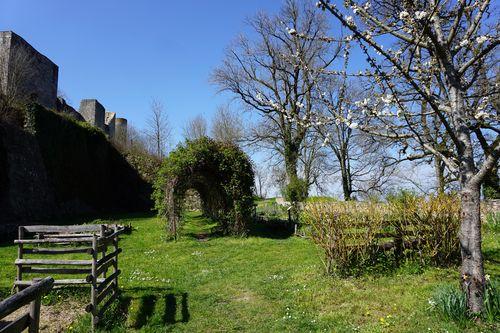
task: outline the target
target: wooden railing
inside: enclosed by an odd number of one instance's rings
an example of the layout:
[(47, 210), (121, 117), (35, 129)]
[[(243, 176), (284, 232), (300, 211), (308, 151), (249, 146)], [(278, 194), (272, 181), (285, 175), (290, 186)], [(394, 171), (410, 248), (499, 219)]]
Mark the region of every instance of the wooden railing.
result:
[[(14, 241), (18, 246), (18, 257), (15, 263), (17, 267), (17, 274), (15, 284), (19, 289), (31, 285), (32, 278), (24, 280), (26, 274), (80, 275), (80, 278), (70, 278), (58, 279), (54, 280), (54, 285), (91, 285), (90, 303), (85, 308), (92, 316), (92, 328), (94, 329), (108, 307), (118, 296), (118, 277), (120, 273), (118, 266), (118, 254), (122, 251), (118, 245), (119, 235), (126, 231), (121, 225), (95, 225), (51, 226), (47, 225), (25, 226), (19, 227), (19, 239)], [(46, 256), (54, 256), (68, 255), (72, 258), (59, 259), (50, 259)], [(29, 254), (37, 256), (37, 258), (25, 258)], [(110, 268), (114, 269), (111, 274), (107, 274)], [(111, 248), (109, 254), (107, 248)], [(43, 259), (38, 255), (44, 255)], [(78, 255), (78, 259), (74, 258)]]
[[(54, 284), (54, 280), (52, 277), (48, 277), (35, 282), (27, 288), (19, 292), (0, 302), (0, 333), (19, 333), (27, 329), (29, 333), (35, 333), (39, 331), (39, 323), (40, 313), (41, 297), (50, 291)], [(29, 311), (20, 316), (16, 320), (2, 322), (1, 320), (10, 314), (16, 311), (30, 302)]]

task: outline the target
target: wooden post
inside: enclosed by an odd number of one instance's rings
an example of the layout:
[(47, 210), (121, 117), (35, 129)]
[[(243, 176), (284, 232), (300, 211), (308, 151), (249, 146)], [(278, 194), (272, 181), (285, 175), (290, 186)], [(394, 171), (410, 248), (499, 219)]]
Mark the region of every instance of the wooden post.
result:
[(39, 295), (30, 303), (29, 312), (29, 323), (28, 332), (31, 333), (38, 333), (39, 331), (40, 310), (41, 302), (41, 295)]
[[(106, 226), (103, 224), (101, 224), (100, 233), (100, 237), (102, 238), (106, 236)], [(107, 246), (104, 246), (102, 250), (102, 258), (105, 257), (107, 248)], [(105, 278), (106, 276), (106, 270), (102, 273), (102, 277)]]
[(91, 274), (92, 278), (91, 285), (91, 314), (92, 332), (94, 332), (96, 327), (98, 318), (97, 317), (97, 305), (96, 301), (97, 277), (96, 272), (97, 268), (98, 248), (98, 242), (97, 237), (94, 233), (92, 243), (92, 263)]
[[(118, 242), (118, 235), (115, 235), (113, 241), (114, 251), (117, 253), (114, 259), (114, 265), (113, 263), (114, 268), (114, 272), (117, 272), (118, 270), (118, 247), (119, 249)], [(114, 280), (115, 286), (115, 293), (118, 292), (118, 274), (116, 274), (115, 281)], [(118, 230), (118, 228), (116, 224), (114, 227), (114, 232), (116, 233)]]
[[(20, 265), (16, 265), (17, 272), (16, 275), (16, 281), (21, 281), (22, 279), (22, 266)], [(23, 245), (24, 244), (20, 243), (18, 245), (18, 259), (23, 259)], [(24, 239), (24, 228), (23, 226), (19, 226), (18, 231), (18, 239)], [(18, 293), (21, 289), (21, 287), (19, 284), (17, 287), (17, 291)]]

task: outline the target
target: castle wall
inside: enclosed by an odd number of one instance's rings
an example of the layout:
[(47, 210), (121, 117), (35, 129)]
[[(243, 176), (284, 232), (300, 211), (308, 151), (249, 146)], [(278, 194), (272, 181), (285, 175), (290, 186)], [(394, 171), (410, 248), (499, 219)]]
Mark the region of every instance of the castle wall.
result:
[(94, 126), (99, 128), (105, 132), (105, 108), (95, 99), (83, 99), (80, 104), (79, 112), (85, 119), (89, 123)]
[(28, 99), (36, 101), (47, 108), (54, 109), (56, 105), (58, 81), (58, 66), (53, 63), (49, 58), (40, 53), (21, 37), (10, 31), (0, 32), (0, 87), (3, 93), (16, 99)]
[(125, 144), (127, 141), (128, 132), (127, 125), (127, 119), (123, 118), (116, 118), (115, 125), (115, 140), (120, 143)]
[(106, 134), (112, 139), (115, 135), (115, 130), (116, 114), (113, 112), (107, 112), (106, 111), (105, 116)]

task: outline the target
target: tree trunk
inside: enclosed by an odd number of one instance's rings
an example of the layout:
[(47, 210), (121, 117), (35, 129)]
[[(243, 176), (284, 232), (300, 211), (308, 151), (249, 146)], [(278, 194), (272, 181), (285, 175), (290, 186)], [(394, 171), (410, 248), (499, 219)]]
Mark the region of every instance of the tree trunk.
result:
[(461, 250), (462, 261), (461, 274), (462, 289), (466, 292), (468, 307), (472, 313), (478, 313), (482, 311), (483, 305), (484, 288), (485, 286), (483, 260), (481, 245), (480, 195), (480, 190), (479, 186), (466, 184), (460, 192), (461, 202), (461, 222), (459, 235)]
[(287, 180), (289, 182), (293, 179), (297, 179), (298, 177), (297, 168), (298, 164), (299, 152), (299, 148), (289, 142), (285, 147), (285, 153), (284, 155), (285, 165)]
[(344, 199), (346, 201), (348, 201), (352, 199), (352, 190), (351, 177), (349, 167), (345, 158), (342, 158), (339, 160), (340, 164), (341, 172), (342, 184)]
[(444, 167), (442, 161), (442, 160), (439, 156), (435, 156), (434, 159), (434, 163), (436, 175), (437, 190), (438, 194), (443, 194), (445, 191), (445, 185)]

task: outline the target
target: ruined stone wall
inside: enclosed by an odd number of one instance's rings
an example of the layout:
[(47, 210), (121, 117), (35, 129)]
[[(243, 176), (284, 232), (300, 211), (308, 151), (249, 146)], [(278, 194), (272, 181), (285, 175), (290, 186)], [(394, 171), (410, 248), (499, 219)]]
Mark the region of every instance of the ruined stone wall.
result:
[(89, 124), (98, 128), (105, 132), (105, 109), (103, 105), (99, 103), (96, 99), (83, 99), (80, 104), (79, 112)]
[(45, 56), (37, 51), (28, 43), (18, 35), (10, 31), (0, 32), (0, 86), (3, 93), (16, 99), (26, 99), (33, 100), (46, 107), (52, 109), (56, 107), (58, 80), (58, 66)]
[(0, 124), (0, 238), (5, 235), (5, 229), (12, 231), (15, 224), (32, 223), (49, 219), (87, 214), (93, 214), (140, 211), (148, 211), (151, 207), (151, 187), (126, 160), (122, 154), (108, 141), (102, 132), (92, 127), (38, 106), (33, 106), (25, 110), (27, 127), (23, 129), (12, 125)]

